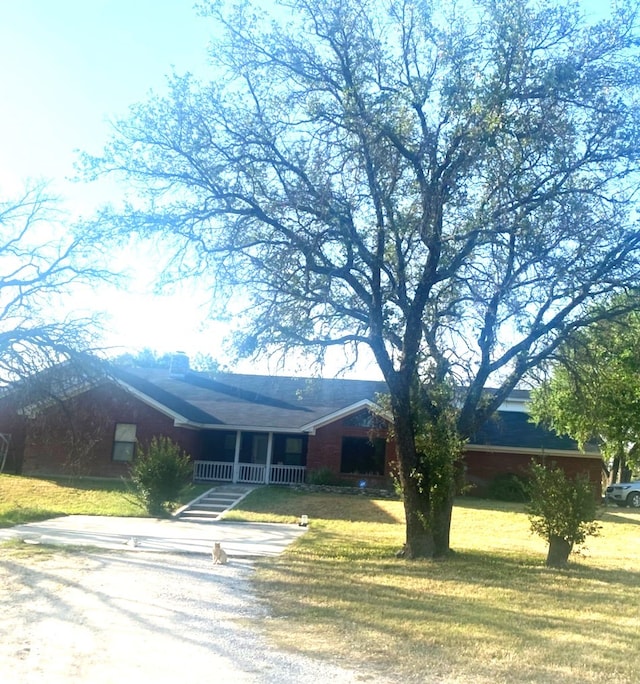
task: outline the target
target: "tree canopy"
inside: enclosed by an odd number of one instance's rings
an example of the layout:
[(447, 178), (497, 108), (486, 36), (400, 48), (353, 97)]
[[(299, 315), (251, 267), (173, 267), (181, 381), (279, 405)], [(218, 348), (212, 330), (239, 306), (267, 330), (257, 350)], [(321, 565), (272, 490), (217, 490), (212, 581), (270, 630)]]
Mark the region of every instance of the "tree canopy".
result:
[(80, 284), (94, 283), (107, 277), (106, 271), (95, 266), (88, 258), (89, 236), (74, 236), (61, 227), (59, 203), (46, 191), (44, 185), (34, 185), (25, 189), (20, 196), (0, 199), (0, 385), (30, 375), (92, 346), (90, 331), (96, 322), (85, 317), (70, 315), (72, 307), (68, 306), (71, 288)]
[(547, 424), (560, 434), (565, 434), (577, 440), (581, 448), (590, 440), (598, 440), (605, 459), (612, 467), (612, 480), (617, 481), (619, 475), (628, 480), (629, 468), (640, 465), (638, 446), (640, 442), (640, 306), (635, 310), (618, 320), (602, 320), (574, 334), (564, 343), (555, 356), (552, 376), (532, 394), (532, 415), (536, 420)]
[[(372, 352), (388, 384), (407, 519), (407, 556), (446, 554), (453, 492), (451, 463), (459, 453), (458, 445), (491, 415), (528, 372), (550, 356), (566, 336), (603, 316), (591, 304), (638, 282), (640, 237), (635, 213), (640, 150), (637, 6), (621, 2), (610, 19), (588, 24), (575, 3), (516, 0), (453, 3), (422, 0), (283, 0), (268, 14), (249, 2), (231, 8), (222, 2), (204, 2), (202, 9), (216, 28), (211, 50), (213, 81), (201, 84), (188, 75), (170, 78), (170, 92), (133, 107), (100, 158), (84, 157), (87, 174), (120, 173), (136, 191), (129, 205), (101, 215), (98, 229), (163, 237), (175, 249), (174, 276), (198, 273), (210, 278), (213, 301), (223, 306), (234, 292), (245, 306), (240, 321), (241, 346), (245, 351), (305, 349), (319, 359), (333, 345), (356, 351), (365, 344)], [(442, 448), (432, 460), (416, 446), (443, 438), (450, 457), (442, 464)]]

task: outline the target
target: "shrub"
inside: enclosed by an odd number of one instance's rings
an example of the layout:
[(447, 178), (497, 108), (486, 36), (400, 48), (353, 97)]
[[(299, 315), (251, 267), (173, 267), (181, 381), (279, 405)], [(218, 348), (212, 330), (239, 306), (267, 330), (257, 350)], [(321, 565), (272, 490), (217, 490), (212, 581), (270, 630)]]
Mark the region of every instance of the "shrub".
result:
[(330, 468), (324, 467), (313, 471), (309, 471), (307, 475), (307, 483), (313, 485), (337, 486), (343, 484), (339, 477), (338, 478)]
[(178, 445), (166, 437), (154, 437), (146, 450), (141, 450), (131, 468), (131, 481), (134, 488), (135, 495), (149, 513), (153, 515), (165, 515), (170, 509), (171, 505), (178, 501), (182, 492), (190, 485), (192, 474), (192, 464), (190, 458), (182, 452)]
[(534, 463), (531, 467), (531, 481), (528, 488), (531, 501), (527, 507), (532, 531), (542, 537), (550, 544), (546, 564), (551, 567), (561, 567), (565, 565), (575, 544), (582, 544), (588, 535), (598, 535), (600, 527), (595, 521), (596, 509), (596, 502), (591, 484), (586, 476), (579, 476), (574, 479), (569, 479), (561, 468), (555, 467), (550, 468)]
[(525, 479), (513, 473), (500, 473), (494, 477), (488, 488), (487, 494), (488, 498), (495, 500), (509, 502), (524, 502), (528, 500), (528, 484)]

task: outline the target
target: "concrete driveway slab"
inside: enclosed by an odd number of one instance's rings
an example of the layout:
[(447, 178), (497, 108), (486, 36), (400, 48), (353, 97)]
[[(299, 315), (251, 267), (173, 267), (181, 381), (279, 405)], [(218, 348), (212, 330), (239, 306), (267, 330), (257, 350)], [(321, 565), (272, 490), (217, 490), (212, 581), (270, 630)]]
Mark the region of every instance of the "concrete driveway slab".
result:
[(0, 539), (21, 538), (30, 543), (89, 546), (107, 549), (209, 554), (215, 542), (219, 542), (230, 557), (243, 558), (278, 555), (289, 545), (305, 532), (306, 528), (293, 525), (262, 523), (245, 523), (220, 521), (200, 523), (168, 519), (73, 515), (0, 529)]

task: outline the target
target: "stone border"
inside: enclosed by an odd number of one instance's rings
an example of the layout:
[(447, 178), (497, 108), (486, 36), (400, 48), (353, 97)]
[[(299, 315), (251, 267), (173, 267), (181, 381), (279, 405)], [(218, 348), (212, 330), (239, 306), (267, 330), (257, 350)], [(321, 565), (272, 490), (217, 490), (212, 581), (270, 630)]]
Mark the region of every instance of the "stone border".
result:
[(374, 498), (401, 499), (394, 490), (385, 488), (345, 486), (331, 485), (300, 484), (291, 486), (295, 491), (314, 492), (320, 492), (337, 494), (366, 496)]

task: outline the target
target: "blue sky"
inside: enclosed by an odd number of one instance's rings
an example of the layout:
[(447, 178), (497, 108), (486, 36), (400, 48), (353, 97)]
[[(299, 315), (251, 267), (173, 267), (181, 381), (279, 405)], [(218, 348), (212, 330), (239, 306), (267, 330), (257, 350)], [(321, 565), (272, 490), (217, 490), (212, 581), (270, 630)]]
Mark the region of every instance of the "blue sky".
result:
[[(0, 0), (0, 194), (5, 197), (20, 190), (28, 180), (47, 179), (71, 213), (89, 214), (104, 197), (99, 189), (69, 182), (78, 150), (99, 153), (110, 134), (109, 121), (125, 115), (129, 106), (164, 87), (166, 75), (172, 71), (205, 74), (207, 66), (207, 45), (213, 29), (212, 21), (197, 15), (192, 0)], [(111, 332), (106, 343), (131, 348), (150, 347), (162, 352), (183, 349), (192, 355), (199, 351), (217, 356), (222, 336), (218, 325), (200, 331), (207, 295), (150, 296), (151, 269), (146, 269), (141, 255), (128, 255), (136, 266), (137, 278), (124, 293), (100, 287), (90, 303), (111, 313)], [(605, 9), (610, 4), (601, 0), (583, 0), (591, 12)], [(157, 255), (150, 255), (149, 262), (157, 262)]]
[(59, 179), (71, 174), (75, 148), (98, 151), (109, 132), (108, 120), (126, 113), (129, 105), (145, 96), (149, 90), (163, 87), (166, 76), (174, 66), (178, 71), (200, 70), (206, 65), (206, 47), (210, 24), (193, 10), (191, 0), (0, 0), (0, 83), (2, 98), (0, 109), (0, 178), (3, 184), (27, 177), (45, 177)]

